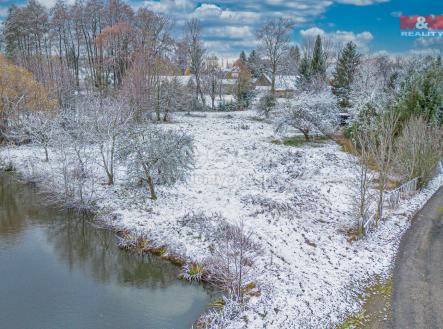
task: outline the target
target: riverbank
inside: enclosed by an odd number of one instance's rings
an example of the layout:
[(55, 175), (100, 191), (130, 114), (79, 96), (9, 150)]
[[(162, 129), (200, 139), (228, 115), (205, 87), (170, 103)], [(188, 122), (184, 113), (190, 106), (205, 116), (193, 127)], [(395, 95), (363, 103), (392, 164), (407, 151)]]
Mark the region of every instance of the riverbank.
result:
[[(211, 255), (212, 242), (205, 228), (220, 221), (235, 224), (241, 221), (257, 243), (262, 246), (263, 253), (255, 259), (254, 270), (247, 274), (245, 281), (256, 284), (261, 293), (250, 297), (245, 310), (233, 314), (229, 320), (232, 328), (321, 328), (333, 326), (341, 321), (347, 314), (357, 312), (361, 306), (356, 297), (372, 277), (388, 277), (401, 236), (409, 226), (412, 215), (426, 202), (439, 186), (439, 182), (434, 181), (425, 189), (403, 204), (365, 238), (350, 243), (346, 231), (355, 225), (354, 210), (354, 159), (331, 140), (312, 145), (290, 146), (272, 143), (282, 137), (275, 134), (274, 126), (256, 119), (253, 111), (234, 113), (209, 113), (202, 117), (175, 116), (170, 128), (184, 130), (194, 136), (196, 147), (196, 163), (187, 182), (168, 187), (157, 187), (158, 201), (147, 200), (146, 190), (127, 181), (126, 168), (119, 166), (115, 186), (107, 186), (101, 169), (97, 163), (90, 163), (90, 177), (84, 195), (91, 196), (91, 205), (99, 211), (101, 221), (132, 238), (142, 238), (165, 257), (171, 256), (205, 265), (206, 258)], [(23, 146), (15, 148), (2, 148), (0, 156), (6, 164), (10, 164), (27, 180), (36, 181), (41, 188), (62, 193), (62, 181), (53, 162), (44, 162), (44, 152), (33, 146)], [(200, 221), (188, 221), (191, 217)], [(50, 157), (57, 156), (50, 151)]]
[(97, 225), (90, 216), (80, 215), (74, 211), (62, 210), (45, 203), (34, 186), (20, 182), (15, 173), (0, 173), (0, 290), (2, 294), (0, 301), (1, 328), (40, 328), (51, 329), (66, 328), (157, 329), (172, 328), (189, 329), (216, 295), (199, 284), (189, 284), (177, 279), (179, 269), (161, 258), (151, 255), (132, 254), (121, 250), (117, 247), (114, 233)]

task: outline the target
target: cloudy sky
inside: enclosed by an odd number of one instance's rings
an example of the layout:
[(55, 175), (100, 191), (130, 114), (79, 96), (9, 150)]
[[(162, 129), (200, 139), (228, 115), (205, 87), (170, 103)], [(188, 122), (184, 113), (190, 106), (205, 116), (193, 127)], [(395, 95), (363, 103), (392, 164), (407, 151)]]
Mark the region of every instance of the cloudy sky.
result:
[[(268, 19), (274, 17), (285, 17), (293, 19), (296, 24), (293, 34), (294, 42), (302, 43), (303, 37), (320, 34), (328, 36), (336, 40), (346, 41), (351, 40), (357, 43), (362, 50), (374, 52), (383, 51), (394, 53), (399, 53), (413, 50), (433, 48), (442, 50), (443, 44), (442, 39), (433, 39), (419, 40), (415, 38), (400, 37), (399, 20), (399, 15), (443, 15), (443, 3), (439, 0), (279, 0), (262, 0), (258, 1), (248, 0), (201, 1), (191, 0), (131, 0), (130, 3), (136, 8), (144, 5), (154, 11), (168, 15), (175, 21), (175, 33), (179, 34), (185, 20), (194, 17), (199, 18), (202, 22), (204, 29), (203, 34), (208, 48), (213, 52), (229, 58), (235, 57), (243, 49), (247, 51), (255, 47), (254, 31), (258, 28)], [(22, 4), (24, 0), (0, 0), (0, 16), (5, 15), (7, 7), (13, 3)], [(56, 0), (39, 0), (46, 5), (52, 5)]]

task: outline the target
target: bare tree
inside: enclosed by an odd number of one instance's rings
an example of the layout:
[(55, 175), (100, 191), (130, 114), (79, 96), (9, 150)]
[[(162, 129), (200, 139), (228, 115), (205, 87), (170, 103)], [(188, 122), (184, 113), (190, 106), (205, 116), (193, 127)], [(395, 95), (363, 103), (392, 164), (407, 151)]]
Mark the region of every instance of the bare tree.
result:
[(135, 36), (136, 42), (136, 49), (140, 50), (143, 49), (148, 49), (153, 52), (157, 56), (161, 56), (170, 53), (174, 47), (174, 42), (171, 35), (172, 22), (170, 18), (153, 12), (145, 8), (139, 8), (134, 18), (134, 24), (136, 32)]
[(31, 113), (23, 123), (25, 130), (29, 136), (31, 140), (31, 142), (42, 147), (44, 151), (45, 157), (45, 161), (48, 162), (49, 160), (49, 154), (48, 150), (50, 145), (52, 141), (53, 133), (54, 119), (53, 115), (45, 113), (37, 113), (33, 114)]
[(218, 66), (219, 65), (212, 64), (208, 64), (205, 71), (204, 83), (205, 87), (204, 89), (206, 89), (211, 99), (211, 109), (214, 110), (215, 108), (215, 102), (220, 86), (221, 88), (220, 74), (220, 70)]
[(428, 124), (426, 119), (422, 117), (412, 117), (404, 126), (401, 134), (398, 138), (396, 144), (396, 166), (405, 179), (411, 179), (419, 177), (421, 186), (427, 182), (431, 178), (436, 165), (443, 155), (443, 133), (441, 127)]
[(187, 87), (181, 84), (178, 78), (174, 76), (169, 77), (163, 77), (160, 85), (159, 106), (159, 110), (161, 114), (163, 122), (167, 122), (171, 120), (171, 113), (175, 111), (188, 111), (192, 104), (192, 97), (189, 93)]
[(90, 144), (90, 129), (93, 125), (90, 116), (86, 116), (85, 113), (78, 109), (64, 110), (54, 122), (53, 135), (51, 145), (54, 149), (53, 161), (50, 162), (53, 167), (52, 171), (54, 174), (53, 181), (54, 187), (52, 190), (57, 191), (58, 182), (62, 181), (63, 191), (63, 195), (58, 195), (54, 196), (54, 201), (60, 201), (61, 198), (66, 207), (71, 207), (79, 210), (92, 208), (95, 199), (95, 189), (96, 181), (92, 166), (95, 161), (95, 154), (88, 149)]
[(123, 96), (130, 107), (134, 110), (136, 119), (141, 120), (146, 114), (151, 115), (155, 106), (154, 101), (154, 92), (156, 84), (158, 80), (155, 70), (155, 57), (151, 50), (147, 50), (143, 52), (137, 52), (132, 56), (134, 57), (131, 68), (125, 78), (123, 84), (121, 91), (121, 95)]
[(203, 63), (204, 57), (206, 50), (203, 44), (202, 39), (201, 32), (202, 30), (200, 22), (198, 19), (192, 19), (186, 22), (185, 31), (185, 39), (187, 44), (187, 48), (189, 53), (191, 73), (195, 75), (196, 88), (195, 95), (196, 103), (198, 103), (198, 99), (199, 95), (204, 106), (205, 102), (201, 86), (201, 76), (203, 68)]
[(268, 21), (263, 27), (256, 32), (256, 37), (260, 44), (260, 49), (269, 62), (271, 77), (271, 90), (272, 94), (275, 94), (275, 78), (281, 65), (283, 64), (289, 50), (289, 43), (291, 36), (290, 34), (295, 24), (289, 19), (280, 18)]
[(388, 110), (385, 112), (380, 114), (373, 125), (367, 131), (368, 148), (372, 159), (377, 167), (378, 171), (378, 189), (377, 212), (377, 225), (383, 217), (384, 199), (384, 194), (389, 182), (389, 175), (392, 170), (394, 162), (395, 150), (395, 135), (398, 128), (399, 115), (396, 111)]
[(207, 261), (207, 268), (211, 275), (212, 280), (221, 288), (229, 291), (239, 302), (243, 302), (243, 294), (245, 281), (253, 269), (254, 260), (261, 252), (261, 248), (252, 238), (252, 233), (246, 231), (243, 220), (237, 225), (233, 225), (225, 223), (220, 224), (215, 235), (215, 242), (212, 254)]
[(370, 187), (370, 184), (374, 177), (374, 175), (370, 168), (371, 158), (371, 154), (369, 148), (369, 142), (367, 131), (363, 125), (352, 135), (354, 147), (358, 152), (357, 157), (355, 160), (355, 169), (357, 186), (355, 195), (356, 197), (356, 205), (358, 217), (358, 234), (360, 235), (364, 234), (364, 222), (370, 215), (370, 208), (372, 204), (373, 198)]
[(87, 104), (93, 116), (94, 128), (91, 132), (92, 134), (91, 139), (95, 141), (98, 145), (101, 158), (101, 165), (104, 169), (107, 177), (108, 186), (114, 184), (115, 178), (115, 162), (118, 145), (122, 136), (129, 128), (129, 124), (133, 117), (132, 112), (121, 101), (110, 99), (102, 100), (92, 99)]

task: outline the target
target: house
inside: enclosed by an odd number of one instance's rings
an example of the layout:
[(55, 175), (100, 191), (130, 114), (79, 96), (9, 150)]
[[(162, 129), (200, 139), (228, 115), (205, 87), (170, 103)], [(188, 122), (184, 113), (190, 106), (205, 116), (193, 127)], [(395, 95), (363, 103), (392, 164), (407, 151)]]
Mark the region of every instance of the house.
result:
[(241, 71), (239, 67), (235, 65), (231, 70), (230, 73), (230, 77), (233, 79), (238, 79), (240, 72)]
[[(275, 75), (275, 92), (277, 97), (287, 97), (294, 93), (298, 88), (299, 76), (291, 75)], [(262, 74), (255, 83), (255, 89), (258, 91), (270, 91), (271, 89), (272, 81), (270, 76), (266, 74)]]
[(219, 58), (217, 56), (213, 55), (214, 56), (209, 56), (206, 60), (206, 66), (207, 68), (211, 67), (218, 68), (219, 66)]

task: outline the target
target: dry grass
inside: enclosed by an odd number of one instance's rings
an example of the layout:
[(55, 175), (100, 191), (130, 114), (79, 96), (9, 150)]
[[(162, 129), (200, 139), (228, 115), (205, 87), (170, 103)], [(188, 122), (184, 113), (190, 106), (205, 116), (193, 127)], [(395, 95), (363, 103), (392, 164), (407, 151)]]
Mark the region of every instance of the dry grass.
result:
[(344, 152), (349, 153), (354, 155), (358, 155), (359, 153), (358, 151), (353, 144), (351, 139), (346, 137), (342, 134), (333, 134), (335, 135), (331, 135), (331, 137), (337, 144), (341, 146), (341, 150)]
[(349, 329), (353, 328), (364, 329), (381, 329), (385, 328), (392, 315), (391, 308), (392, 284), (392, 277), (384, 281), (377, 277), (374, 284), (366, 288), (364, 294), (359, 296), (359, 299), (363, 301), (363, 308), (359, 313), (351, 315), (347, 318), (341, 324), (337, 326), (337, 329)]

